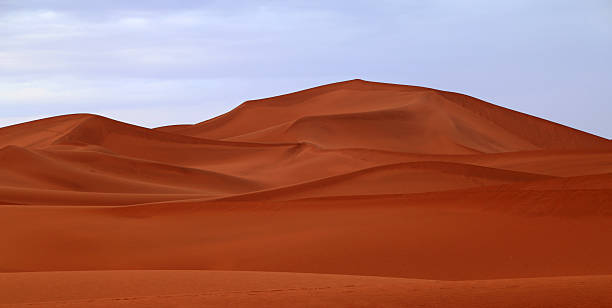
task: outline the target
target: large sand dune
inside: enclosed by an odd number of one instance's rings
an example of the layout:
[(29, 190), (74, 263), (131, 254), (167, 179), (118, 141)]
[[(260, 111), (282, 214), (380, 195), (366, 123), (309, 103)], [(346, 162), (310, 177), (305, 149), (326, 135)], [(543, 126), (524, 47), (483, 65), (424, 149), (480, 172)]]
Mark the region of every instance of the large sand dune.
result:
[(272, 98), (247, 102), (224, 115), (192, 126), (167, 128), (176, 134), (219, 139), (277, 142), (282, 141), (311, 141), (329, 147), (368, 147), (397, 150), (407, 152), (460, 154), (474, 152), (503, 152), (542, 149), (611, 148), (609, 140), (592, 135), (554, 123), (493, 105), (468, 96), (426, 88), (369, 82), (361, 80), (351, 80)]
[(612, 245), (612, 141), (463, 95), (419, 87), (351, 80), (270, 98), (246, 102), (224, 115), (196, 124), (183, 124), (149, 129), (90, 114), (65, 115), (0, 128), (0, 307), (152, 307), (248, 306), (449, 307), (604, 307), (612, 305)]

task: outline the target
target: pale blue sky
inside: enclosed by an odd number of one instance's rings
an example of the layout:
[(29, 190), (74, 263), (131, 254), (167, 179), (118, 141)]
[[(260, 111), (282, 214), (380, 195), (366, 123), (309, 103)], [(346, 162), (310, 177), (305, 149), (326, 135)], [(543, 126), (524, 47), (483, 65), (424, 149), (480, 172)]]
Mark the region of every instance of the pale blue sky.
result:
[(357, 78), (376, 81), (418, 85), (465, 93), (505, 107), (528, 113), (606, 137), (612, 138), (612, 4), (610, 0), (533, 0), (487, 1), (483, 0), (325, 1), (90, 1), (0, 0), (0, 126), (65, 113), (90, 112), (149, 127), (179, 123), (199, 122), (229, 110), (246, 100), (271, 96), (332, 82)]

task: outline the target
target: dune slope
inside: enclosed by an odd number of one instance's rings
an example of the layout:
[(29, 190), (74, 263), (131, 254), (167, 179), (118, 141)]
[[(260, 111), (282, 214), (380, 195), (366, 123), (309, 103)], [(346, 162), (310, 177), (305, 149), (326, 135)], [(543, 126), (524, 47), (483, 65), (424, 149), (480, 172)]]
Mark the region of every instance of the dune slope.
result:
[(541, 119), (496, 106), (468, 96), (426, 88), (369, 82), (361, 80), (351, 80), (267, 99), (247, 102), (228, 113), (196, 125), (170, 128), (174, 133), (209, 138), (267, 142), (308, 141), (328, 147), (367, 147), (408, 152), (458, 154), (480, 152), (491, 153), (543, 149), (610, 148), (609, 140)]

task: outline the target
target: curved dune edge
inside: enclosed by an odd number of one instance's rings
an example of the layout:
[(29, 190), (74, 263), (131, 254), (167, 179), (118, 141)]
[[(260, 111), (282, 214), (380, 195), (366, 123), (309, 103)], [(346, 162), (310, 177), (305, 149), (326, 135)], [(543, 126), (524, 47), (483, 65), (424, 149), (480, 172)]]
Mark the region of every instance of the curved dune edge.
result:
[(595, 276), (545, 277), (540, 278), (462, 281), (446, 281), (341, 275), (266, 272), (182, 271), (100, 271), (96, 272), (55, 272), (0, 274), (0, 287), (5, 295), (0, 300), (0, 307), (159, 307), (165, 306), (182, 307), (222, 306), (227, 307), (353, 307), (357, 306), (412, 307), (604, 307), (612, 305), (612, 275)]
[[(356, 79), (313, 88), (276, 97), (246, 102), (226, 114), (197, 124), (167, 129), (177, 134), (217, 139), (233, 139), (244, 141), (260, 140), (267, 142), (275, 142), (308, 138), (314, 138), (330, 146), (337, 144), (362, 144), (371, 142), (373, 148), (387, 147), (397, 149), (399, 144), (393, 146), (394, 135), (401, 131), (403, 143), (407, 143), (412, 152), (443, 151), (454, 154), (466, 154), (466, 148), (490, 153), (495, 152), (520, 151), (540, 149), (566, 149), (587, 148), (612, 149), (609, 140), (545, 120), (494, 105), (466, 95), (420, 87), (373, 82)], [(317, 122), (299, 129), (297, 136), (289, 129), (302, 121)], [(359, 138), (368, 133), (367, 127), (381, 130), (366, 138)], [(395, 120), (401, 120), (390, 126), (383, 123)], [(379, 122), (377, 126), (368, 126), (373, 120)], [(355, 134), (355, 130), (361, 130), (361, 134)], [(378, 143), (381, 138), (387, 143)], [(288, 123), (283, 129), (282, 123)], [(432, 138), (434, 143), (428, 144)], [(417, 139), (424, 136), (429, 138)]]
[(314, 198), (323, 196), (383, 194), (415, 193), (433, 191), (440, 191), (499, 184), (503, 183), (526, 182), (554, 178), (549, 176), (484, 167), (474, 165), (435, 161), (421, 161), (392, 164), (372, 167), (340, 175), (280, 188), (217, 199), (219, 201), (283, 200), (299, 199), (306, 197)]

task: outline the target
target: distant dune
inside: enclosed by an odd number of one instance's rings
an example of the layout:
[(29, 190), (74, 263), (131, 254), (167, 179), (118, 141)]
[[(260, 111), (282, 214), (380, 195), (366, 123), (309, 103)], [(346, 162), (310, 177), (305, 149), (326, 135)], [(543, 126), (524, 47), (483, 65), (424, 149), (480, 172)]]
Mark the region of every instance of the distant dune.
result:
[(0, 307), (151, 307), (155, 306), (308, 307), (406, 307), (612, 307), (612, 223), (612, 141), (539, 118), (503, 108), (466, 95), (420, 87), (352, 80), (248, 102), (221, 116), (195, 124), (182, 124), (149, 129), (90, 114), (63, 115), (0, 128), (0, 290)]
[(441, 154), (489, 153), (546, 149), (611, 148), (608, 140), (554, 123), (493, 105), (465, 95), (425, 88), (370, 82), (356, 79), (262, 100), (250, 101), (219, 117), (190, 126), (160, 128), (174, 133), (198, 137), (247, 141), (286, 142), (311, 142), (329, 148), (362, 147), (418, 153)]

